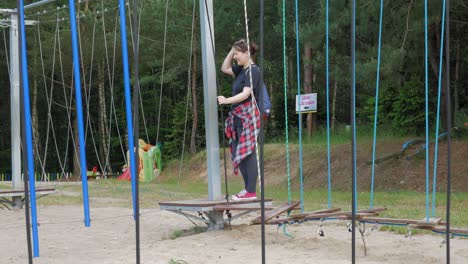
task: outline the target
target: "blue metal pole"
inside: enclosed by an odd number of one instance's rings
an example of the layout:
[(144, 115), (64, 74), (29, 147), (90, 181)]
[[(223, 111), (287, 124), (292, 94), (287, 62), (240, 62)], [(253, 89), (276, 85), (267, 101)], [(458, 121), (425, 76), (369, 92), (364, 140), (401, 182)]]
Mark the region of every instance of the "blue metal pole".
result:
[[(29, 89), (28, 66), (26, 46), (26, 38), (24, 18), (24, 4), (23, 0), (19, 0), (19, 14), (21, 42), (21, 66), (23, 86), (23, 94), (24, 112), (26, 139), (26, 144), (25, 149), (27, 158), (30, 198), (31, 214), (31, 218), (33, 241), (33, 249), (34, 257), (39, 257), (39, 251), (38, 230), (37, 219), (36, 196), (35, 188), (34, 165), (32, 142), (32, 127), (31, 120), (30, 97)], [(28, 211), (28, 208), (24, 209)]]
[(300, 60), (299, 37), (299, 28), (298, 23), (299, 25), (298, 10), (298, 0), (295, 0), (295, 18), (296, 24), (295, 22), (296, 32), (296, 51), (297, 73), (297, 84), (298, 96), (298, 100), (299, 114), (298, 112), (299, 120), (299, 160), (300, 166), (299, 164), (300, 172), (300, 196), (301, 208), (301, 212), (304, 212), (304, 198), (303, 181), (303, 177), (302, 154), (302, 117), (300, 109), (301, 98), (300, 97), (301, 93), (300, 88), (301, 84), (300, 79)]
[(81, 172), (82, 184), (83, 202), (84, 208), (84, 218), (85, 226), (88, 227), (90, 226), (90, 219), (89, 206), (88, 191), (86, 155), (86, 148), (84, 135), (83, 114), (81, 86), (80, 66), (77, 33), (75, 6), (74, 0), (69, 0), (69, 5), (70, 23), (71, 29), (72, 47), (74, 71), (75, 80), (74, 80), (76, 103), (76, 107), (79, 137), (80, 159)]
[(130, 170), (132, 182), (132, 195), (133, 203), (134, 217), (135, 219), (137, 214), (136, 209), (136, 193), (135, 195), (137, 177), (138, 177), (136, 169), (134, 135), (133, 120), (130, 87), (129, 65), (128, 56), (128, 48), (126, 26), (125, 1), (119, 0), (120, 27), (121, 33), (122, 57), (123, 64), (124, 84), (125, 95), (126, 113), (127, 126), (128, 136), (128, 140), (130, 159)]

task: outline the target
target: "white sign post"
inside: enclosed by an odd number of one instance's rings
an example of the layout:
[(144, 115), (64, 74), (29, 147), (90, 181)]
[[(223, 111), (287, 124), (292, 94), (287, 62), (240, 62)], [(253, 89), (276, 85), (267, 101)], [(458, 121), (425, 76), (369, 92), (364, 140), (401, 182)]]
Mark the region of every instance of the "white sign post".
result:
[[(313, 113), (317, 112), (317, 93), (312, 93), (308, 94), (304, 94), (300, 95), (300, 100), (298, 95), (296, 95), (296, 113)], [(300, 105), (299, 106), (299, 101), (300, 101)]]

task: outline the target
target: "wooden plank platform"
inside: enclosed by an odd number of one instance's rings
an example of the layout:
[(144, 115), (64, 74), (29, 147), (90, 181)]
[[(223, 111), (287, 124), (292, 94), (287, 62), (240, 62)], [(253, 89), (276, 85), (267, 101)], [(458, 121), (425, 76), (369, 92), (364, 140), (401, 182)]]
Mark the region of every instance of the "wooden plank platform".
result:
[(329, 213), (333, 213), (341, 211), (341, 208), (333, 208), (329, 209), (325, 209), (313, 211), (305, 213), (299, 214), (290, 215), (290, 217), (296, 219), (300, 220), (301, 219), (312, 215), (323, 214)]
[[(217, 205), (213, 207), (214, 210), (219, 211), (224, 211), (228, 210), (233, 211), (254, 210), (261, 210), (261, 207), (256, 205), (244, 206), (246, 205)], [(265, 210), (272, 210), (278, 208), (275, 206), (265, 206)], [(292, 210), (299, 210), (301, 209), (300, 206), (297, 206), (291, 209)]]
[[(371, 208), (373, 209), (368, 209), (358, 210), (356, 213), (356, 220), (358, 220), (362, 219), (366, 217), (370, 217), (378, 215), (379, 212), (382, 212), (386, 210), (386, 208)], [(350, 211), (346, 212), (345, 212), (343, 216), (339, 217), (342, 220), (351, 220), (352, 216), (352, 212)]]
[[(213, 211), (215, 206), (230, 206), (239, 205), (247, 207), (260, 207), (261, 200), (260, 199), (248, 201), (229, 201), (229, 204), (225, 199), (219, 200), (196, 199), (192, 200), (170, 201), (159, 202), (160, 209), (175, 211), (173, 210), (184, 211)], [(265, 199), (265, 206), (271, 206), (272, 202), (272, 199)]]
[(364, 221), (382, 224), (398, 224), (405, 225), (416, 224), (420, 222), (420, 220), (408, 219), (389, 218), (375, 217), (364, 217), (364, 218), (360, 220)]
[[(468, 237), (468, 230), (456, 228), (451, 228), (450, 231), (450, 233), (454, 234), (467, 235)], [(444, 226), (438, 226), (433, 228), (433, 231), (439, 232), (446, 233), (446, 227)]]
[(439, 225), (442, 219), (440, 218), (424, 218), (420, 220), (415, 224), (410, 224), (409, 227), (417, 229), (432, 230), (438, 225)]
[[(287, 202), (276, 208), (267, 212), (264, 216), (265, 223), (266, 222), (267, 222), (271, 219), (281, 214), (290, 210), (291, 210), (300, 204), (300, 202), (298, 201), (292, 201), (291, 203)], [(262, 220), (261, 216), (258, 217), (252, 220), (252, 223), (256, 224), (260, 224)]]
[[(337, 218), (339, 217), (343, 219), (347, 218), (352, 212), (350, 211), (340, 212), (342, 211), (334, 211), (336, 212), (317, 213), (313, 212), (305, 214), (297, 215), (291, 215), (290, 217), (286, 218), (277, 219), (269, 221), (268, 224), (281, 224), (289, 222), (300, 221), (313, 220), (325, 218)], [(381, 211), (385, 211), (387, 209), (383, 208), (377, 208), (373, 209), (370, 209), (360, 210), (355, 213), (357, 214), (374, 214)]]
[[(355, 220), (357, 220), (359, 221), (366, 218), (367, 217), (374, 217), (378, 215), (378, 212), (359, 212), (355, 214)], [(342, 216), (338, 216), (337, 219), (342, 220), (351, 220), (352, 218), (352, 214), (348, 212), (348, 213)]]

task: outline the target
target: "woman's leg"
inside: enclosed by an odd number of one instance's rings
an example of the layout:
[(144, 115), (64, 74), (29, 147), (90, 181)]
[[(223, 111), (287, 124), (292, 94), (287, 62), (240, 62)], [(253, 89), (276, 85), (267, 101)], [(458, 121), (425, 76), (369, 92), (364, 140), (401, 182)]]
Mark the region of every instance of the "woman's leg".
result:
[[(246, 166), (243, 165), (244, 161), (242, 161), (239, 165), (239, 169), (242, 175), (244, 182), (244, 189), (248, 190), (247, 189), (248, 179), (248, 169), (247, 171)], [(236, 135), (239, 139), (242, 132), (242, 127), (236, 127)], [(239, 141), (233, 140), (232, 143), (234, 151), (237, 148), (238, 142)]]
[(243, 167), (246, 172), (246, 176), (244, 176), (244, 179), (246, 187), (247, 192), (251, 193), (255, 193), (256, 191), (257, 180), (258, 174), (257, 159), (255, 150), (241, 162), (240, 167)]

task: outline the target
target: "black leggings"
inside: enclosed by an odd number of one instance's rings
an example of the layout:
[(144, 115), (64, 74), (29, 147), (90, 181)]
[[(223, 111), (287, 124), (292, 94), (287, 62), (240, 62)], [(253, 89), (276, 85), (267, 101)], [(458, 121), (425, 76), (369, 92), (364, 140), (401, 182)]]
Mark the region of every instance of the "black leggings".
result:
[[(257, 159), (255, 148), (254, 148), (253, 152), (242, 160), (239, 165), (239, 168), (244, 180), (245, 188), (249, 193), (256, 193), (256, 187), (258, 174)], [(242, 131), (242, 127), (236, 127), (236, 134), (237, 138), (240, 138)], [(235, 151), (236, 147), (237, 149), (238, 141), (234, 140), (232, 142), (232, 146)]]

